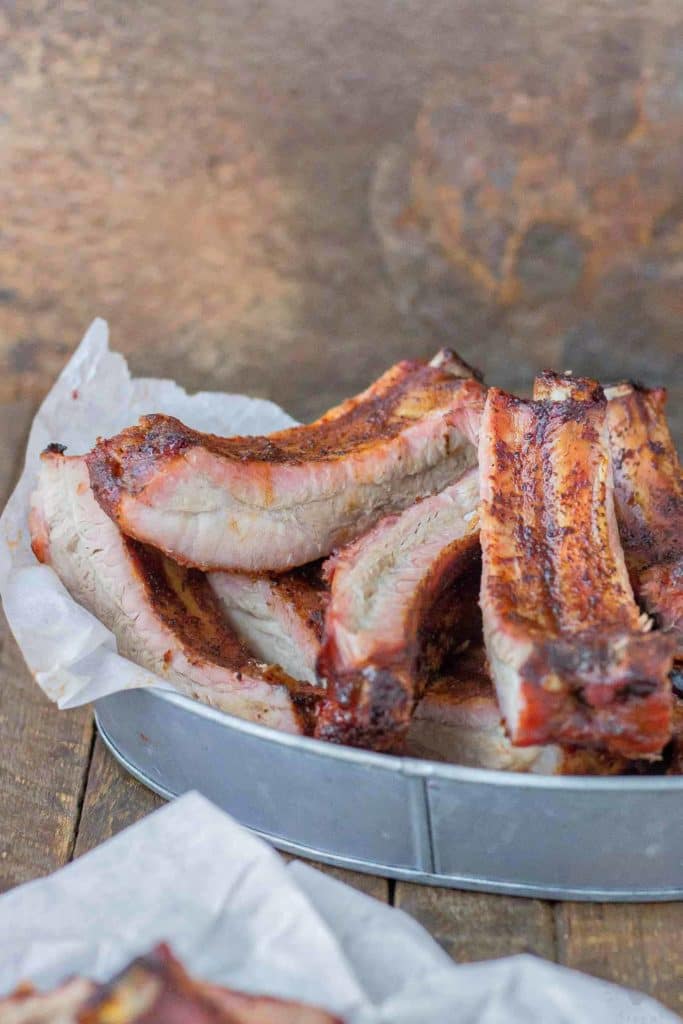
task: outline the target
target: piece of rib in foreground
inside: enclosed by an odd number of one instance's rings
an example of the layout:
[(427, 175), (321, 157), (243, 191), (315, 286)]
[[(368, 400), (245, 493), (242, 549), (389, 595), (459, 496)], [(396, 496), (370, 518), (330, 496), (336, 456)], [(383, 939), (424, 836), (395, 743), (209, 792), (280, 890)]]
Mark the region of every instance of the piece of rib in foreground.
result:
[(677, 675), (683, 675), (683, 474), (665, 416), (666, 393), (664, 389), (647, 389), (631, 383), (622, 383), (606, 389), (608, 425), (613, 466), (616, 514), (627, 564), (637, 597), (661, 628), (672, 633), (677, 643)]
[(203, 573), (181, 568), (155, 550), (124, 537), (93, 499), (84, 459), (48, 450), (42, 457), (38, 486), (32, 498), (31, 529), (33, 549), (38, 559), (51, 565), (74, 598), (104, 623), (115, 635), (119, 652), (170, 683), (181, 692), (234, 715), (294, 733), (307, 732), (311, 702), (310, 687), (297, 684), (277, 668), (259, 664), (248, 653), (224, 619), (220, 606)]
[(408, 506), (417, 498), (440, 490), (476, 462), (475, 439), (485, 391), (459, 357), (443, 351), (430, 364), (403, 361), (391, 369), (365, 392), (332, 410), (315, 423), (264, 436), (223, 438), (194, 431), (175, 419), (160, 415), (147, 416), (109, 441), (101, 440), (87, 459), (92, 487), (98, 502), (126, 534), (160, 549), (180, 563), (202, 568), (247, 571), (283, 571), (320, 558), (365, 532), (385, 514)]
[(330, 596), (326, 611), (324, 635), (318, 665), (318, 674), (327, 681), (327, 694), (319, 709), (315, 735), (336, 742), (385, 750), (400, 749), (416, 702), (431, 671), (439, 668), (446, 650), (454, 648), (481, 629), (476, 599), (479, 567), (478, 517), (479, 486), (477, 469), (472, 469), (456, 483), (399, 514), (386, 517), (367, 534), (340, 552), (329, 562)]
[(240, 992), (193, 978), (173, 955), (169, 947), (164, 942), (150, 952), (136, 959), (109, 982), (99, 986), (89, 1000), (81, 1019), (82, 1024), (188, 1024), (343, 1024), (340, 1020), (323, 1010), (297, 1002)]
[(568, 396), (566, 379), (548, 375), (537, 382), (536, 393), (544, 399), (527, 402), (494, 388), (489, 391), (482, 424), (479, 451), (481, 493), (482, 607), (486, 646), (501, 707), (512, 741), (521, 745), (557, 742), (597, 747), (630, 758), (659, 754), (670, 735), (672, 697), (669, 677), (674, 643), (663, 634), (649, 632), (651, 623), (637, 608), (629, 581), (614, 515), (604, 393), (596, 382), (575, 380)]

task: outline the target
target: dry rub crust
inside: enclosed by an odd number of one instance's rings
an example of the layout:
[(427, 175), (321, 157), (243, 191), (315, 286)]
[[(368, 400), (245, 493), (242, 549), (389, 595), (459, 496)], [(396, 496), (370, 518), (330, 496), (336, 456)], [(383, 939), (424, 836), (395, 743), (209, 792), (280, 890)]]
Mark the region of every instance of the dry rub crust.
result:
[(293, 679), (276, 665), (265, 665), (256, 663), (242, 641), (226, 624), (220, 603), (209, 584), (205, 574), (200, 571), (179, 566), (155, 549), (124, 537), (123, 541), (156, 616), (172, 633), (192, 661), (211, 663), (233, 671), (243, 670), (245, 674), (256, 671), (265, 681), (288, 689), (300, 721), (301, 734), (310, 734), (319, 697), (314, 687)]
[(535, 401), (523, 401), (497, 389), (490, 389), (482, 424), (479, 456), (481, 479), (482, 604), (486, 644), (501, 705), (512, 740), (519, 745), (556, 742), (590, 746), (630, 758), (659, 754), (671, 733), (671, 688), (668, 678), (672, 660), (672, 640), (660, 633), (651, 633), (633, 598), (614, 517), (604, 395), (597, 382), (546, 374), (536, 382)]
[(0, 1020), (13, 1024), (175, 1024), (275, 1024), (343, 1024), (340, 1020), (319, 1009), (296, 1002), (238, 992), (221, 986), (196, 980), (190, 976), (165, 943), (161, 943), (149, 953), (135, 959), (109, 982), (99, 984), (77, 977), (49, 992), (41, 993), (26, 985), (0, 1002)]
[[(91, 484), (98, 503), (124, 532), (163, 550), (177, 561), (207, 569), (281, 571), (328, 554), (330, 550), (371, 526), (385, 512), (404, 507), (421, 493), (430, 493), (449, 482), (449, 464), (458, 460), (460, 473), (468, 462), (457, 446), (475, 440), (485, 392), (471, 369), (454, 354), (444, 350), (429, 364), (407, 360), (396, 365), (364, 392), (333, 409), (316, 422), (263, 436), (225, 438), (195, 431), (169, 415), (149, 415), (111, 439), (100, 440), (87, 459)], [(197, 471), (198, 464), (214, 489), (201, 513), (208, 522), (207, 532), (229, 532), (224, 544), (235, 538), (229, 557), (212, 557), (213, 537), (200, 537), (188, 555), (182, 542), (168, 541), (169, 512), (187, 516), (186, 497), (173, 507), (175, 480)], [(279, 549), (271, 564), (261, 564), (268, 558), (244, 554), (245, 543), (256, 525), (278, 518), (277, 526), (298, 538), (302, 507), (321, 517), (312, 524), (320, 529), (320, 551), (310, 548), (315, 528), (307, 529), (307, 549), (286, 565)], [(150, 523), (150, 509), (167, 519)], [(221, 487), (226, 495), (225, 509), (219, 509)], [(327, 511), (320, 498), (338, 503)], [(427, 474), (426, 491), (421, 491), (421, 474)], [(271, 540), (265, 528), (262, 546)]]
[(483, 644), (474, 641), (465, 651), (451, 656), (439, 676), (429, 683), (415, 711), (408, 735), (407, 748), (410, 755), (429, 759), (490, 769), (558, 775), (611, 775), (623, 773), (632, 769), (630, 763), (621, 757), (594, 750), (560, 746), (514, 746), (506, 735)]
[(477, 601), (480, 567), (477, 508), (478, 504), (478, 473), (473, 469), (456, 484), (397, 515), (385, 517), (372, 531), (339, 553), (328, 563), (331, 591), (325, 617), (325, 630), (318, 662), (318, 674), (327, 681), (327, 693), (319, 709), (315, 736), (335, 742), (393, 752), (401, 751), (416, 703), (426, 683), (441, 667), (447, 653), (463, 643), (481, 635), (481, 622)]
[(637, 597), (661, 628), (672, 633), (677, 641), (677, 673), (683, 673), (683, 474), (666, 419), (666, 391), (662, 388), (650, 390), (626, 381), (606, 389), (608, 400), (607, 415), (614, 472), (616, 513), (627, 563)]

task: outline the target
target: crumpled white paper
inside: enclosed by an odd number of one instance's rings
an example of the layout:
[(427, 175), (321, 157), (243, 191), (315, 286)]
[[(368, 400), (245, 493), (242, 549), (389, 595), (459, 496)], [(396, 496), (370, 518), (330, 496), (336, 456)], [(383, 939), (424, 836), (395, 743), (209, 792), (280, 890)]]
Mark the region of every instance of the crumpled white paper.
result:
[(27, 521), (30, 495), (36, 483), (40, 452), (51, 442), (65, 444), (70, 455), (89, 452), (98, 436), (109, 436), (136, 422), (142, 414), (157, 412), (173, 415), (194, 428), (225, 435), (263, 433), (293, 425), (295, 421), (272, 402), (240, 395), (202, 392), (190, 396), (171, 380), (131, 378), (124, 357), (109, 350), (107, 324), (97, 318), (47, 396), (33, 421), (23, 473), (0, 519), (0, 592), (8, 622), (28, 665), (44, 692), (62, 708), (75, 707), (120, 690), (149, 686), (169, 689), (168, 683), (117, 654), (114, 635), (71, 598), (51, 567), (39, 565), (31, 550)]
[(680, 1019), (649, 998), (525, 955), (492, 962), (455, 966), (424, 930), (404, 913), (373, 900), (299, 862), (286, 866), (275, 852), (198, 794), (191, 793), (166, 806), (59, 872), (15, 889), (0, 898), (0, 994), (5, 994), (25, 979), (46, 988), (75, 973), (103, 980), (157, 942), (165, 939), (196, 976), (240, 989), (302, 1000), (327, 1008), (352, 1024), (636, 1024), (670, 1024)]

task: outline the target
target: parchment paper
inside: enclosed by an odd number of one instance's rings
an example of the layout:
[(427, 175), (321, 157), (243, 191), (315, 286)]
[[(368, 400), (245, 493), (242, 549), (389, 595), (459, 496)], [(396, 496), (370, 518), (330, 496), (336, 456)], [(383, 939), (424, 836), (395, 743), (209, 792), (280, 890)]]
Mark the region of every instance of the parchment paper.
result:
[(97, 318), (39, 409), (30, 432), (24, 471), (0, 519), (0, 592), (8, 622), (28, 665), (44, 692), (62, 708), (78, 706), (119, 690), (147, 686), (169, 689), (168, 683), (117, 654), (114, 635), (72, 599), (51, 568), (38, 563), (31, 550), (27, 522), (30, 495), (36, 480), (40, 453), (51, 441), (66, 445), (69, 455), (89, 452), (98, 436), (109, 436), (130, 425), (145, 413), (159, 412), (174, 415), (195, 428), (221, 434), (248, 434), (268, 432), (292, 425), (295, 421), (273, 403), (240, 395), (201, 392), (190, 396), (171, 380), (131, 378), (124, 357), (109, 350), (107, 324)]
[(167, 939), (192, 972), (203, 978), (246, 990), (294, 998), (326, 1007), (353, 1024), (659, 1024), (668, 1024), (679, 1019), (650, 999), (528, 956), (456, 967), (420, 926), (400, 911), (385, 906), (298, 862), (285, 866), (277, 854), (198, 794), (190, 793), (158, 811), (74, 863), (48, 877), (17, 888), (0, 898), (0, 993), (6, 993), (24, 978), (47, 987), (75, 972), (103, 980), (158, 941)]

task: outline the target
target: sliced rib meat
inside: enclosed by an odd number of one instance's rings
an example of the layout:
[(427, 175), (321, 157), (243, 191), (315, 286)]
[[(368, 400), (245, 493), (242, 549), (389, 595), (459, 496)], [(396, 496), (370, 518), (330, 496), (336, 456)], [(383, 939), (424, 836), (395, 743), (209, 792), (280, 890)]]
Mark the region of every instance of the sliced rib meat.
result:
[(282, 571), (317, 559), (369, 529), (383, 514), (409, 506), (416, 498), (438, 491), (476, 462), (475, 439), (485, 390), (459, 358), (444, 351), (429, 364), (402, 361), (362, 394), (343, 403), (309, 426), (296, 427), (266, 436), (224, 438), (196, 432), (170, 416), (152, 415), (108, 441), (101, 440), (87, 459), (92, 487), (100, 505), (125, 533), (158, 548), (179, 562), (203, 568), (248, 571)]
[(470, 638), (480, 627), (476, 596), (479, 568), (478, 515), (478, 473), (475, 468), (445, 490), (379, 522), (371, 531), (333, 557), (326, 567), (330, 578), (330, 596), (325, 617), (325, 627), (317, 673), (327, 681), (327, 694), (319, 710), (315, 735), (332, 741), (382, 750), (398, 749), (405, 736), (415, 703), (430, 672), (440, 666), (445, 651)]
[(489, 390), (482, 424), (479, 451), (481, 490), (482, 606), (486, 646), (501, 707), (512, 741), (520, 745), (558, 742), (597, 747), (627, 757), (659, 754), (671, 731), (671, 695), (669, 680), (673, 643), (665, 634), (648, 632), (650, 623), (635, 604), (619, 539), (614, 513), (604, 394), (597, 383), (548, 375), (536, 382), (537, 401), (523, 401), (497, 389)]
[(295, 1002), (269, 997), (242, 993), (220, 986), (196, 980), (188, 974), (166, 944), (160, 944), (151, 952), (135, 960), (108, 984), (100, 985), (81, 1010), (78, 1024), (153, 1024), (250, 1024), (343, 1024), (324, 1010)]
[(667, 774), (672, 775), (683, 775), (683, 698), (676, 696), (674, 697), (673, 734), (668, 755)]
[(293, 678), (317, 684), (316, 665), (322, 634), (327, 588), (322, 579), (319, 562), (280, 575), (213, 572), (207, 576), (227, 619), (237, 633), (247, 644), (252, 654), (260, 660), (272, 664), (277, 664)]
[(50, 451), (43, 454), (38, 486), (32, 498), (31, 531), (34, 552), (41, 561), (50, 563), (74, 598), (102, 621), (115, 635), (119, 652), (167, 681), (182, 692), (234, 715), (290, 732), (306, 732), (312, 699), (312, 688), (294, 682), (282, 670), (256, 663), (225, 621), (218, 602), (203, 573), (181, 568), (157, 551), (124, 537), (93, 498), (84, 459)]
[(683, 474), (665, 416), (666, 394), (664, 389), (649, 390), (631, 383), (622, 383), (606, 389), (608, 401), (607, 413), (614, 474), (616, 514), (627, 564), (637, 597), (662, 629), (669, 631), (676, 637), (678, 670), (683, 673)]
[(82, 979), (75, 979), (50, 992), (40, 993), (30, 990), (19, 991), (0, 1001), (0, 1024), (267, 1024), (343, 1024), (340, 1020), (323, 1010), (296, 1002), (239, 992), (217, 985), (197, 980), (189, 975), (167, 945), (162, 943), (149, 953), (134, 960), (109, 982), (98, 984)]
[(22, 987), (5, 998), (0, 998), (0, 1024), (78, 1024), (80, 1010), (95, 989), (95, 984), (85, 979), (76, 978), (66, 982), (49, 992), (40, 992), (27, 985)]
[(505, 731), (494, 687), (488, 670), (483, 646), (475, 643), (462, 653), (454, 656), (444, 673), (428, 685), (414, 712), (407, 737), (406, 750), (410, 756), (487, 769), (562, 775), (577, 774), (617, 774), (628, 768), (628, 763), (622, 758), (599, 751), (563, 747), (556, 745), (518, 747), (512, 744)]

